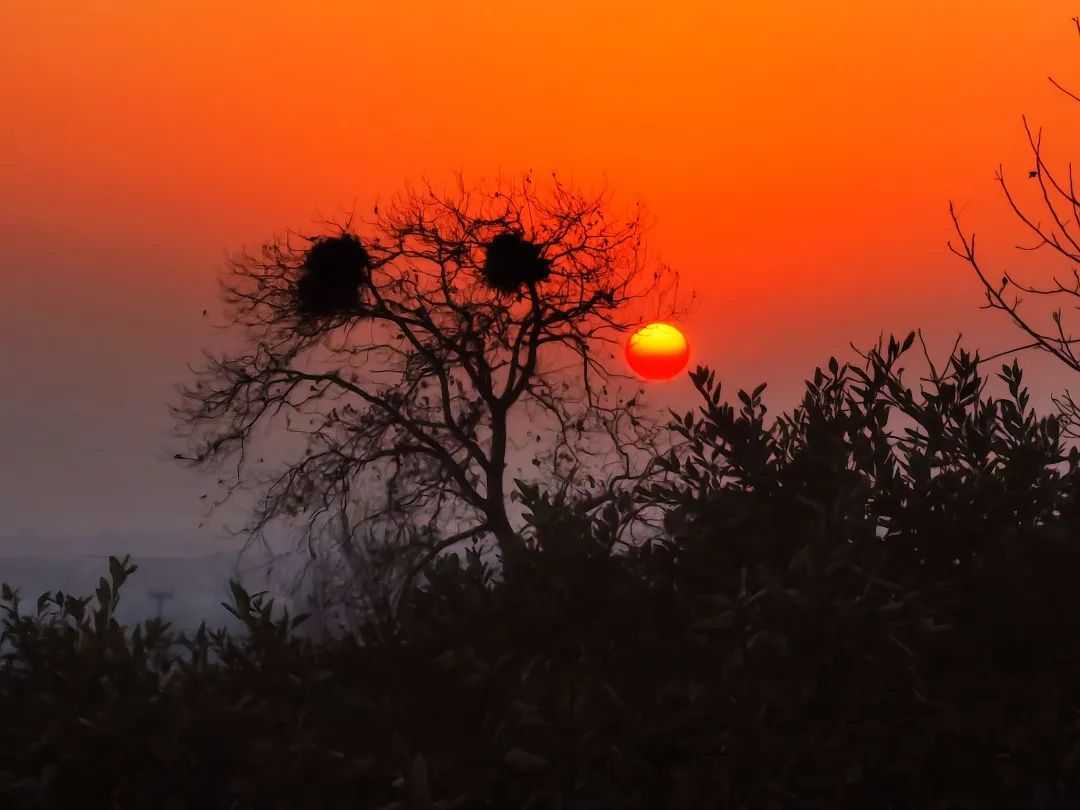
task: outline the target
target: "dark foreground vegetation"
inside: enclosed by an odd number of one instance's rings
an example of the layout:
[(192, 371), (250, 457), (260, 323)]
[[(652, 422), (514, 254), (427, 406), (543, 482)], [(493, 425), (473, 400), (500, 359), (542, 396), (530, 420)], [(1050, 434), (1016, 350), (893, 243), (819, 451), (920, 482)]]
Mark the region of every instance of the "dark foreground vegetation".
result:
[[(112, 618), (122, 584), (135, 567), (113, 558), (94, 598), (44, 593), (29, 617), (8, 585), (3, 589), (4, 635), (12, 647), (0, 669), (0, 806), (154, 808), (694, 808), (966, 808), (1079, 806), (1080, 717), (1079, 454), (1064, 447), (1062, 417), (1032, 414), (1018, 366), (1004, 366), (991, 396), (978, 361), (960, 352), (936, 378), (913, 392), (897, 370), (912, 338), (871, 352), (864, 366), (830, 363), (809, 381), (801, 407), (767, 420), (760, 391), (739, 394), (728, 406), (707, 369), (693, 373), (703, 406), (676, 421), (686, 450), (666, 456), (667, 480), (594, 517), (554, 493), (519, 485), (533, 524), (524, 563), (497, 577), (476, 552), (438, 557), (404, 601), (394, 627), (365, 627), (358, 638), (312, 640), (292, 634), (304, 617), (273, 616), (272, 604), (233, 585), (231, 607), (250, 631), (241, 640), (206, 630), (176, 638), (158, 621), (127, 629)], [(666, 530), (649, 542), (624, 550), (614, 540), (620, 514), (645, 505), (663, 512)]]

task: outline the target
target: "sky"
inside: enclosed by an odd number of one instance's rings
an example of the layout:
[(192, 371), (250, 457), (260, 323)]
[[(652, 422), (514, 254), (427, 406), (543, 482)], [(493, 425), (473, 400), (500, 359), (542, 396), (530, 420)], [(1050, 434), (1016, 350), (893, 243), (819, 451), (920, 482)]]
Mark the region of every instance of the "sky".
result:
[[(221, 340), (216, 280), (227, 256), (284, 232), (366, 208), (415, 180), (512, 176), (530, 169), (645, 204), (656, 223), (649, 236), (652, 255), (676, 268), (696, 303), (680, 323), (691, 343), (691, 363), (709, 364), (732, 391), (768, 381), (774, 408), (788, 407), (813, 367), (887, 333), (922, 327), (934, 351), (946, 352), (958, 332), (986, 354), (1020, 342), (1004, 321), (979, 309), (980, 289), (970, 269), (948, 252), (950, 199), (994, 267), (1017, 268), (1019, 231), (993, 179), (999, 162), (1021, 186), (1030, 164), (1020, 116), (1045, 127), (1049, 158), (1064, 166), (1080, 122), (1080, 107), (1049, 85), (1048, 74), (1080, 89), (1080, 39), (1064, 0), (864, 0), (633, 3), (615, 0), (346, 2), (177, 2), (10, 0), (0, 5), (0, 274), (0, 387), (0, 538), (15, 532), (177, 531), (199, 524), (208, 478), (173, 465), (167, 404), (202, 350)], [(1038, 358), (1028, 359), (1039, 394), (1068, 388), (1070, 374)], [(657, 405), (693, 406), (690, 383), (684, 377), (649, 389)]]

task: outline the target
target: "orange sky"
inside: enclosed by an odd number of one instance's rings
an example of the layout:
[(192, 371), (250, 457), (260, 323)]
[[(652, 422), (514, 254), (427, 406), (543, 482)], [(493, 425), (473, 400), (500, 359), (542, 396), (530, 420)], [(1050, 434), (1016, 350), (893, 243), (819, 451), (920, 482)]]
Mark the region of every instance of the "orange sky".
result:
[[(1049, 152), (1064, 159), (1079, 130), (1080, 110), (1047, 84), (1047, 73), (1080, 87), (1080, 38), (1069, 19), (1078, 9), (1063, 0), (692, 2), (641, 3), (558, 0), (523, 2), (177, 2), (10, 0), (0, 7), (0, 261), (10, 292), (0, 304), (0, 338), (13, 349), (0, 381), (12, 393), (5, 418), (19, 425), (23, 471), (8, 473), (15, 522), (28, 525), (53, 512), (40, 492), (52, 486), (76, 493), (72, 508), (97, 508), (109, 491), (149, 477), (189, 493), (199, 486), (162, 467), (163, 404), (211, 334), (197, 314), (215, 302), (214, 279), (226, 252), (391, 194), (410, 179), (552, 170), (586, 185), (605, 180), (623, 199), (641, 198), (658, 220), (651, 245), (697, 292), (697, 306), (683, 324), (695, 354), (737, 388), (768, 380), (771, 390), (792, 391), (813, 365), (886, 332), (922, 326), (942, 351), (961, 328), (987, 350), (1005, 348), (1015, 338), (1003, 322), (977, 311), (978, 289), (969, 271), (946, 251), (951, 197), (991, 258), (1017, 263), (1010, 247), (1018, 235), (992, 180), (999, 161), (1020, 181), (1029, 166), (1019, 115), (1046, 125)], [(106, 485), (84, 460), (99, 439), (118, 447), (117, 478)], [(682, 398), (688, 385), (683, 379), (661, 395)], [(151, 498), (147, 515), (167, 508)]]

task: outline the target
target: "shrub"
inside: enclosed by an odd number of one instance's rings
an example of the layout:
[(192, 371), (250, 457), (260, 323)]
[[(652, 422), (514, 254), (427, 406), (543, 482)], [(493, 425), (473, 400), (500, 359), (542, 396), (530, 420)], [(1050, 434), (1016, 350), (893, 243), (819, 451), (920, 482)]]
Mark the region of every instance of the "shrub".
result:
[[(767, 423), (763, 385), (728, 405), (708, 368), (692, 373), (704, 405), (672, 424), (686, 443), (663, 458), (665, 477), (639, 492), (638, 501), (666, 512), (666, 531), (624, 554), (614, 553), (615, 504), (597, 518), (567, 494), (517, 482), (532, 525), (522, 566), (498, 579), (476, 548), (437, 558), (406, 596), (393, 634), (313, 643), (290, 636), (304, 616), (273, 621), (273, 604), (231, 583), (231, 609), (248, 629), (245, 640), (205, 630), (174, 642), (164, 625), (149, 621), (129, 634), (111, 618), (121, 583), (135, 568), (112, 558), (92, 615), (84, 611), (91, 598), (43, 594), (35, 620), (19, 615), (17, 594), (4, 585), (5, 636), (15, 646), (0, 671), (1, 742), (10, 753), (0, 774), (0, 795), (20, 806), (69, 806), (86, 796), (110, 797), (113, 806), (263, 807), (564, 808), (1014, 807), (1053, 795), (1074, 802), (1077, 781), (1080, 590), (1075, 588), (1080, 456), (1064, 447), (1057, 419), (1033, 414), (1018, 365), (1001, 368), (1005, 396), (988, 397), (979, 359), (962, 353), (918, 395), (904, 383), (899, 364), (911, 337), (868, 352), (865, 368), (832, 362), (814, 373), (799, 407)], [(171, 656), (173, 642), (190, 654)]]

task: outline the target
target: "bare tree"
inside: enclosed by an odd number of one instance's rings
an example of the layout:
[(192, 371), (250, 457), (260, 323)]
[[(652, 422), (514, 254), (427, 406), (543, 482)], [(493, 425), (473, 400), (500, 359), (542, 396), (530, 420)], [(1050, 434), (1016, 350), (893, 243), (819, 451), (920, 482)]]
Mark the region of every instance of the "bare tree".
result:
[[(254, 488), (260, 497), (246, 532), (254, 539), (275, 522), (293, 520), (310, 553), (317, 536), (332, 536), (345, 560), (361, 573), (354, 546), (365, 531), (395, 543), (412, 561), (408, 578), (443, 549), (470, 538), (495, 538), (505, 572), (525, 543), (508, 510), (507, 469), (511, 452), (528, 438), (537, 451), (537, 474), (581, 485), (592, 509), (616, 498), (620, 487), (649, 473), (630, 464), (632, 448), (648, 449), (663, 429), (641, 411), (641, 396), (623, 398), (620, 384), (633, 378), (617, 373), (600, 357), (642, 320), (673, 315), (678, 277), (664, 266), (647, 267), (640, 209), (619, 220), (610, 215), (608, 195), (588, 196), (568, 188), (553, 175), (542, 191), (532, 176), (490, 187), (405, 190), (355, 230), (351, 219), (318, 236), (286, 236), (231, 261), (223, 280), (224, 300), (244, 343), (236, 353), (207, 357), (172, 409), (180, 432), (191, 448), (176, 457), (198, 467), (232, 462), (234, 475), (221, 479), (222, 503), (240, 488)], [(299, 440), (276, 469), (266, 474), (267, 436)], [(622, 467), (600, 474), (612, 457)]]
[[(971, 266), (982, 285), (986, 301), (984, 308), (1001, 312), (1026, 336), (1027, 342), (1012, 349), (979, 359), (983, 362), (1020, 351), (1034, 349), (1047, 352), (1073, 370), (1080, 370), (1080, 359), (1075, 350), (1080, 338), (1074, 337), (1065, 321), (1062, 303), (1080, 309), (1080, 203), (1071, 160), (1063, 172), (1057, 172), (1048, 165), (1044, 155), (1042, 128), (1034, 131), (1025, 115), (1022, 120), (1033, 159), (1032, 167), (1026, 171), (1026, 179), (1036, 185), (1040, 214), (1032, 214), (1019, 202), (1017, 192), (1006, 180), (1003, 168), (1000, 164), (995, 177), (1012, 211), (1033, 238), (1029, 244), (1017, 244), (1017, 249), (1026, 253), (1047, 252), (1065, 260), (1067, 273), (1051, 275), (1048, 283), (1031, 283), (1025, 280), (1026, 275), (1005, 269), (997, 273), (987, 269), (976, 252), (976, 234), (967, 235), (962, 229), (954, 205), (950, 202), (949, 209), (959, 244), (948, 243), (949, 249)], [(1053, 400), (1064, 418), (1066, 431), (1080, 439), (1080, 408), (1067, 391)], [(1029, 308), (1023, 308), (1026, 295), (1049, 305), (1041, 314), (1033, 314)], [(1051, 76), (1047, 78), (1054, 87), (1073, 100), (1080, 101), (1080, 97)], [(1072, 20), (1080, 35), (1080, 17)]]

